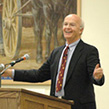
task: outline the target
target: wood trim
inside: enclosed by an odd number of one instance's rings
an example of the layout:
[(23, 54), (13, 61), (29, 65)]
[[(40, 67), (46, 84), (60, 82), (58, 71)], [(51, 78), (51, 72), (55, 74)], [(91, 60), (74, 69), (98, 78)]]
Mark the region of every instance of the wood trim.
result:
[(77, 15), (80, 16), (81, 16), (81, 0), (77, 0)]
[(4, 85), (13, 85), (11, 84), (16, 85), (20, 85), (18, 84), (27, 85), (32, 85), (30, 84), (35, 85), (50, 85), (51, 83), (51, 81), (49, 80), (45, 82), (39, 83), (34, 83), (22, 82), (18, 82), (11, 80), (1, 80), (1, 84)]

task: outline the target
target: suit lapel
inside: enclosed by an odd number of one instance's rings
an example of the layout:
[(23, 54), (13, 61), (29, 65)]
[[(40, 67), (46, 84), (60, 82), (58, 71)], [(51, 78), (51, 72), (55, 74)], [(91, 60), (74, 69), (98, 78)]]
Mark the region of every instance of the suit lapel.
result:
[(84, 44), (82, 40), (80, 40), (80, 41), (75, 49), (75, 50), (71, 59), (69, 66), (67, 75), (66, 82), (66, 84), (72, 74), (73, 71), (75, 66), (79, 59), (82, 53), (83, 45)]

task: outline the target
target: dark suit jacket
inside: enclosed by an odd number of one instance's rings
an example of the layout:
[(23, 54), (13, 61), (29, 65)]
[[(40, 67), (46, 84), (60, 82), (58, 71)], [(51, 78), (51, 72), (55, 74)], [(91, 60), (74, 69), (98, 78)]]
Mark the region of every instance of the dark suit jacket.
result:
[[(93, 83), (97, 85), (103, 85), (104, 83), (104, 75), (103, 78), (98, 82), (96, 82), (93, 77), (93, 72), (96, 65), (97, 64), (99, 63), (100, 65), (99, 55), (97, 49), (93, 46), (86, 44), (81, 39), (77, 46), (71, 59), (69, 66), (66, 82), (64, 90), (65, 90), (65, 96), (64, 94), (63, 98), (69, 100), (74, 100), (75, 104), (76, 107), (80, 105), (80, 104), (93, 103), (95, 102), (95, 96), (94, 92)], [(14, 80), (16, 81), (41, 82), (51, 79), (51, 88), (50, 95), (55, 96), (55, 89), (56, 77), (58, 69), (59, 60), (63, 49), (64, 49), (65, 46), (61, 46), (61, 47), (54, 49), (47, 61), (37, 70), (16, 70), (15, 73)], [(96, 108), (92, 108), (90, 109), (94, 109)], [(79, 107), (78, 109), (80, 109)]]

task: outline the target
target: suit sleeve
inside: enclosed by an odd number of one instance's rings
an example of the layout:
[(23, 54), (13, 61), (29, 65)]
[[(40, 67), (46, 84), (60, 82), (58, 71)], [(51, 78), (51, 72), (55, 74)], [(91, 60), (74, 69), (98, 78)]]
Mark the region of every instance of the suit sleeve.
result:
[(52, 54), (48, 59), (39, 69), (25, 70), (15, 70), (14, 81), (18, 81), (29, 82), (43, 82), (47, 80), (51, 79), (50, 69), (50, 65)]
[(90, 78), (93, 83), (97, 85), (103, 85), (104, 83), (104, 74), (103, 77), (98, 81), (96, 81), (93, 76), (93, 74), (96, 64), (99, 64), (101, 67), (100, 62), (98, 50), (94, 47), (92, 47), (89, 52), (87, 57), (87, 61), (88, 71)]

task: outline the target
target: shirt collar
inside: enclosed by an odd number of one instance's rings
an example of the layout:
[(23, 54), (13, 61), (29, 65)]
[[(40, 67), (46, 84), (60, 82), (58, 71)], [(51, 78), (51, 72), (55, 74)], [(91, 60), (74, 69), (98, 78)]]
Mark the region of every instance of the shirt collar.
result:
[(80, 39), (78, 40), (77, 41), (70, 44), (68, 45), (66, 42), (66, 46), (70, 46), (69, 47), (70, 50), (79, 43)]

